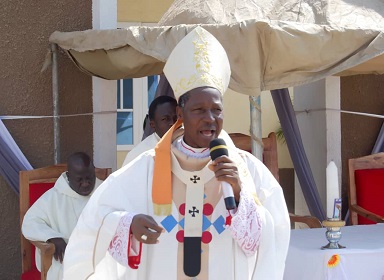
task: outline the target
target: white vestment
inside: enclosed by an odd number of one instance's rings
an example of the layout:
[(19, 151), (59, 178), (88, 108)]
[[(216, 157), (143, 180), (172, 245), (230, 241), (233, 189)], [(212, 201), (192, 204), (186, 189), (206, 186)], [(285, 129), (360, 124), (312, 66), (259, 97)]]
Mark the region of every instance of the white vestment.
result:
[[(68, 244), (64, 262), (64, 279), (124, 279), (141, 280), (164, 279), (192, 279), (180, 273), (180, 243), (177, 235), (184, 228), (184, 218), (180, 217), (180, 207), (173, 198), (172, 216), (157, 216), (153, 215), (152, 192), (152, 177), (154, 165), (154, 149), (144, 153), (134, 161), (113, 173), (93, 195), (83, 212)], [(221, 194), (216, 196), (217, 201), (209, 217), (204, 217), (202, 230), (209, 231), (212, 238), (206, 244), (202, 244), (202, 255), (206, 249), (209, 254), (205, 271), (207, 278), (198, 277), (193, 279), (236, 279), (242, 280), (255, 279), (267, 280), (282, 279), (288, 247), (290, 232), (290, 223), (285, 201), (281, 187), (267, 168), (251, 154), (234, 148), (244, 162), (252, 181), (249, 186), (242, 185), (241, 195), (250, 191), (256, 192), (261, 204), (258, 209), (262, 222), (262, 228), (259, 246), (255, 255), (247, 256), (234, 240), (229, 230), (222, 227), (227, 213)], [(151, 215), (157, 223), (165, 228), (167, 232), (160, 234), (159, 243), (155, 245), (143, 245), (140, 265), (138, 269), (132, 269), (127, 264), (121, 265), (111, 255), (109, 250), (122, 220), (127, 217), (127, 213), (133, 216), (140, 213)], [(172, 172), (172, 186), (182, 186), (182, 165), (192, 165), (200, 160), (189, 158), (173, 147)], [(199, 174), (203, 177), (212, 172), (205, 166)], [(216, 194), (220, 190), (220, 184), (216, 183)], [(177, 191), (178, 187), (172, 189), (173, 197)], [(174, 166), (179, 166), (179, 170), (175, 170)], [(122, 243), (128, 243), (127, 237)], [(186, 173), (196, 171), (189, 169)], [(240, 179), (244, 175), (239, 172)]]
[[(58, 179), (53, 187), (47, 191), (29, 208), (24, 217), (22, 225), (22, 232), (26, 239), (33, 241), (46, 241), (52, 238), (62, 238), (67, 242), (74, 228), (83, 209), (91, 196), (82, 196), (72, 190), (68, 183), (65, 171)], [(62, 264), (53, 258), (51, 267), (48, 272), (47, 276), (47, 280), (62, 279)], [(40, 271), (41, 263), (40, 250), (36, 250), (36, 266)], [(103, 182), (96, 178), (95, 189)]]
[(131, 150), (127, 155), (124, 161), (122, 166), (126, 165), (138, 156), (144, 152), (155, 148), (156, 145), (160, 139), (160, 138), (155, 131), (154, 133), (150, 135), (147, 137)]

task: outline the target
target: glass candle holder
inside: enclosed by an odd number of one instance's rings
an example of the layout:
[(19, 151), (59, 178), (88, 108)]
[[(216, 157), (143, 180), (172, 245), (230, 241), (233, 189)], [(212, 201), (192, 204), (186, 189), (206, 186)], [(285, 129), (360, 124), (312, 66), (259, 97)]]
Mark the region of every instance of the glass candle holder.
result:
[(325, 233), (327, 239), (329, 243), (326, 245), (321, 247), (321, 249), (342, 249), (346, 247), (341, 245), (339, 243), (342, 235), (341, 232), (341, 227), (345, 226), (345, 221), (337, 219), (331, 218), (328, 219), (322, 222), (322, 225), (327, 229)]

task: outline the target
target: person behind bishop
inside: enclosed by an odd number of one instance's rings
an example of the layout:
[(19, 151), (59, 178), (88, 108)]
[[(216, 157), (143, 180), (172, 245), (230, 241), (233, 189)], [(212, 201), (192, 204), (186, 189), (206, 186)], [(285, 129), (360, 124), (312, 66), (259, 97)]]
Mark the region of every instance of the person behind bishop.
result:
[[(228, 141), (229, 156), (221, 156), (211, 162), (209, 147), (211, 141), (221, 136), (223, 121), (223, 95), (227, 89), (230, 77), (230, 66), (225, 50), (214, 36), (201, 27), (196, 27), (179, 42), (171, 53), (164, 68), (164, 73), (173, 89), (178, 102), (177, 112), (178, 120), (159, 142), (155, 149), (145, 152), (133, 161), (112, 174), (95, 193), (85, 208), (69, 241), (64, 261), (64, 279), (134, 279), (138, 280), (165, 279), (282, 279), (288, 247), (290, 228), (289, 216), (281, 187), (267, 168), (250, 153), (238, 149)], [(220, 183), (225, 181), (232, 187), (237, 206), (234, 210), (226, 210)]]
[(156, 145), (161, 138), (172, 126), (177, 120), (176, 111), (177, 104), (176, 100), (172, 97), (163, 95), (155, 98), (151, 103), (149, 107), (148, 113), (148, 117), (150, 122), (150, 127), (155, 130), (152, 134), (147, 137), (131, 150), (126, 156), (122, 166), (126, 165), (142, 153), (150, 149), (154, 149)]

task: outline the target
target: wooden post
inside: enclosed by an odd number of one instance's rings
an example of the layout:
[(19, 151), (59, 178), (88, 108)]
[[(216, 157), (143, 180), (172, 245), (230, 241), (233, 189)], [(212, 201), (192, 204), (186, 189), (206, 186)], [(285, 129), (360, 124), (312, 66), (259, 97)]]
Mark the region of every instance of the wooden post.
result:
[(261, 116), (261, 108), (260, 95), (259, 93), (257, 97), (253, 96), (249, 96), (250, 104), (250, 116), (251, 118), (250, 133), (252, 141), (252, 154), (256, 156), (258, 159), (262, 161), (263, 146), (262, 137)]

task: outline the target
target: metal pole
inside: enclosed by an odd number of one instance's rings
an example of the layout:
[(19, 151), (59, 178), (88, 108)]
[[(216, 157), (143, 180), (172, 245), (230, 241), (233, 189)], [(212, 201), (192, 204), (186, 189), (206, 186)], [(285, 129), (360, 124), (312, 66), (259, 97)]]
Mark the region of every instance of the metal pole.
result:
[(51, 44), (52, 60), (52, 83), (53, 105), (53, 115), (54, 137), (54, 164), (59, 164), (60, 162), (60, 141), (59, 108), (59, 103), (58, 80), (58, 75), (57, 52), (57, 45), (55, 44)]
[(258, 159), (262, 161), (263, 148), (262, 137), (261, 116), (261, 110), (260, 93), (257, 97), (251, 96), (249, 97), (250, 105), (250, 115), (251, 119), (250, 132), (252, 140), (252, 152)]

